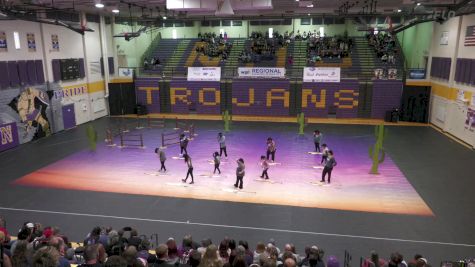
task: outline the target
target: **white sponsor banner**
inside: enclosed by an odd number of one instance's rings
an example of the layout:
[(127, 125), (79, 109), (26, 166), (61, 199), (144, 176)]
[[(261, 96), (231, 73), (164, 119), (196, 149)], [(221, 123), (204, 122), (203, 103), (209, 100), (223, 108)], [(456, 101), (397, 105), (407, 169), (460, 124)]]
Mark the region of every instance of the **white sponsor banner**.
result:
[(304, 69), (303, 82), (340, 82), (340, 68), (334, 67), (305, 67)]
[(119, 77), (126, 77), (133, 78), (134, 70), (133, 68), (127, 68), (119, 67), (118, 72), (119, 70)]
[(220, 81), (221, 75), (221, 68), (219, 67), (188, 67), (187, 80), (190, 81)]
[(285, 78), (285, 68), (262, 68), (256, 67), (258, 68), (248, 67), (239, 67), (238, 70), (238, 76), (241, 77), (249, 77), (270, 78)]

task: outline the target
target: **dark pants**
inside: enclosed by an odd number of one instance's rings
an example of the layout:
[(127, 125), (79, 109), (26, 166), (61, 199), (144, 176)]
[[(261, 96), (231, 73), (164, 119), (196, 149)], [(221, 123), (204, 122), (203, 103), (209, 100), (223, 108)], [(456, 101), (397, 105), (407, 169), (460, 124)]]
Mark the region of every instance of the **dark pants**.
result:
[(227, 151), (226, 147), (220, 147), (220, 156), (221, 158), (223, 151), (225, 155), (226, 158), (227, 156)]
[(235, 182), (234, 187), (239, 187), (241, 190), (243, 187), (243, 176), (237, 176), (236, 183)]
[(320, 143), (316, 142), (315, 143), (315, 148), (316, 152), (321, 152), (320, 145)]
[(161, 166), (160, 171), (162, 171), (162, 170), (166, 171), (165, 162), (166, 161), (161, 161)]
[(180, 149), (181, 152), (179, 153), (183, 155), (183, 152), (185, 152), (185, 154), (189, 154), (187, 152), (187, 148), (182, 146), (180, 147), (181, 151)]
[(325, 177), (328, 172), (328, 182), (329, 184), (331, 180), (331, 176), (332, 170), (334, 168), (330, 168), (325, 166), (322, 172), (322, 180), (320, 181), (325, 182)]
[(328, 162), (327, 161), (328, 156), (322, 155), (321, 164)]
[(268, 169), (264, 169), (262, 173), (261, 178), (264, 178), (265, 176), (265, 179), (269, 179), (269, 177), (267, 171), (268, 173)]
[(269, 159), (270, 154), (272, 157), (271, 158), (273, 162), (275, 159), (275, 151), (272, 152), (268, 150), (267, 153), (267, 157), (266, 157), (268, 161)]
[(189, 168), (185, 179), (184, 181), (186, 182), (189, 176), (191, 176), (191, 181), (194, 182), (193, 175), (193, 168)]
[(215, 163), (214, 168), (213, 175), (216, 171), (220, 172), (218, 173), (221, 174), (220, 167), (219, 169), (220, 164), (219, 163)]

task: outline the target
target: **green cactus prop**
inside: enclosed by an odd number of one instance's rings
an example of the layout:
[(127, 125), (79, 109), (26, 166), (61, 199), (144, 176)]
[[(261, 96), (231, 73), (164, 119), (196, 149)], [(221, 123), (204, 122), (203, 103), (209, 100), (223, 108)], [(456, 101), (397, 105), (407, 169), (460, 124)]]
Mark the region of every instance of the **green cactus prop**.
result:
[(299, 125), (299, 135), (304, 135), (305, 120), (305, 116), (303, 112), (301, 112), (301, 113), (297, 115), (297, 122)]
[(232, 115), (230, 115), (228, 110), (225, 110), (222, 114), (222, 118), (224, 122), (224, 128), (225, 132), (229, 132), (230, 130), (230, 124), (232, 120)]
[(92, 125), (88, 125), (88, 126), (86, 130), (89, 143), (89, 144), (91, 151), (95, 151), (96, 150), (97, 138), (97, 133)]
[(384, 126), (385, 125), (377, 125), (379, 126), (375, 126), (375, 132), (376, 142), (374, 145), (369, 147), (369, 156), (372, 160), (372, 166), (370, 172), (370, 174), (379, 174), (378, 170), (379, 164), (384, 162), (385, 156), (385, 151), (383, 147), (383, 142), (385, 137), (387, 137), (387, 131), (385, 131)]

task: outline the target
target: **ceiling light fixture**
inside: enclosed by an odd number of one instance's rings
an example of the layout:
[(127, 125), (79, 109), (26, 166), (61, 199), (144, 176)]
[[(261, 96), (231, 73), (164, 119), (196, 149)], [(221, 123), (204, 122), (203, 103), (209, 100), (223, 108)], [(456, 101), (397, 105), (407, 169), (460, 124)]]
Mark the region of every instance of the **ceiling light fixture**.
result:
[(118, 12), (119, 14), (120, 10), (116, 8), (111, 10), (113, 11), (112, 12), (117, 14)]
[(168, 18), (165, 16), (162, 17), (164, 21), (165, 20)]
[(422, 4), (419, 2), (418, 1), (417, 6), (420, 6)]
[(403, 11), (400, 9), (397, 10), (398, 14), (399, 13)]
[(309, 8), (313, 8), (315, 6), (312, 4), (306, 6)]
[(95, 7), (98, 8), (104, 8), (104, 4), (100, 2), (99, 2), (95, 4)]

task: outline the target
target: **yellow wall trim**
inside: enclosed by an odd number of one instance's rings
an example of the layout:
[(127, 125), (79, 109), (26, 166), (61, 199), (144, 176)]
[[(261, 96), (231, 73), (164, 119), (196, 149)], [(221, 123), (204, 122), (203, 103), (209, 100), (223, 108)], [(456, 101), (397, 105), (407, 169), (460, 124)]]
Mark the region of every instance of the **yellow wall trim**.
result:
[[(450, 87), (447, 85), (442, 84), (428, 80), (423, 80), (419, 81), (415, 80), (406, 80), (406, 85), (415, 86), (431, 86), (431, 94), (453, 101), (457, 99), (457, 96), (459, 91), (463, 91), (465, 96), (465, 99), (471, 100), (474, 93), (475, 92), (465, 90), (455, 87)], [(474, 106), (475, 103), (470, 103)]]
[(133, 78), (115, 78), (111, 80), (110, 83), (131, 83), (133, 82)]

